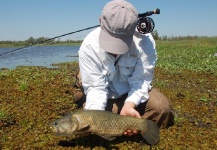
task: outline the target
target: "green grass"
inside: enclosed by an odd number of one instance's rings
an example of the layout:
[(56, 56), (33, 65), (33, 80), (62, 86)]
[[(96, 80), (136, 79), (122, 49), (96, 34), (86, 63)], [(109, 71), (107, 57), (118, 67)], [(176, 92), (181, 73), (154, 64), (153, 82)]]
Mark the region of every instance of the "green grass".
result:
[(158, 62), (157, 65), (158, 66), (165, 69), (176, 71), (182, 69), (186, 69), (194, 71), (207, 71), (215, 73), (217, 72), (217, 57), (213, 55), (217, 52), (217, 38), (215, 42), (212, 38), (207, 38), (206, 40), (200, 39), (191, 40), (173, 41), (157, 41)]

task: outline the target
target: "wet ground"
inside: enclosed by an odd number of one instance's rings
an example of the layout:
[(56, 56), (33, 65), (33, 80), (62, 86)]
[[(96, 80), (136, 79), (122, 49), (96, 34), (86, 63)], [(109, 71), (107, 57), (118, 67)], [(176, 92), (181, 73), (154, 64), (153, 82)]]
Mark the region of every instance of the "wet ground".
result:
[(77, 105), (73, 101), (73, 91), (72, 84), (75, 82), (73, 78), (78, 69), (78, 63), (62, 63), (59, 68), (31, 67), (18, 67), (13, 70), (9, 70), (5, 69), (0, 72), (0, 149), (89, 149), (164, 149), (216, 149), (217, 145), (217, 76), (212, 72), (195, 72), (187, 70), (181, 70), (173, 71), (167, 70), (157, 67), (155, 71), (155, 76), (153, 85), (158, 88), (168, 97), (176, 112), (175, 125), (167, 129), (161, 130), (161, 134), (160, 143), (155, 146), (151, 147), (143, 143), (141, 136), (129, 137), (118, 137), (115, 141), (109, 142), (95, 135), (91, 135), (74, 138), (58, 137), (50, 133), (49, 124), (54, 120), (76, 109)]

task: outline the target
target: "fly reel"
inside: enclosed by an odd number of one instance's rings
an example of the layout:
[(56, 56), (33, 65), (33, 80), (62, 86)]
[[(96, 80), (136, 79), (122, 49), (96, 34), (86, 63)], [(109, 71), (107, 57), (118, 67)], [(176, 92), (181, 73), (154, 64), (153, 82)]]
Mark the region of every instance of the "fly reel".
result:
[(160, 14), (160, 9), (156, 9), (153, 11), (149, 11), (145, 13), (141, 14), (138, 15), (139, 19), (138, 18), (137, 29), (141, 34), (145, 34), (150, 33), (154, 30), (155, 26), (155, 24), (152, 18), (146, 16), (149, 16), (153, 14)]
[(142, 34), (146, 34), (152, 32), (154, 30), (155, 24), (152, 18), (148, 17), (142, 17), (138, 19), (137, 27), (138, 31)]

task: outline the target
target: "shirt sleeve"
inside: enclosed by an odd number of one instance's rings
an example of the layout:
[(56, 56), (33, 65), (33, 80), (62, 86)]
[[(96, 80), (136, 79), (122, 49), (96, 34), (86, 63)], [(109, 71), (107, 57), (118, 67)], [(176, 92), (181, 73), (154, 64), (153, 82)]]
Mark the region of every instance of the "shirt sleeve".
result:
[(107, 97), (108, 89), (107, 91), (108, 83), (108, 82), (102, 68), (100, 60), (98, 59), (93, 50), (95, 48), (90, 44), (86, 44), (84, 41), (80, 48), (79, 53), (79, 65), (82, 79), (82, 83), (84, 90), (85, 95), (86, 93), (86, 102), (85, 109), (87, 109), (104, 110), (107, 102)]
[(144, 36), (142, 40), (139, 43), (139, 45), (142, 50), (142, 52), (136, 63), (135, 69), (132, 75), (128, 80), (129, 83), (131, 88), (130, 87), (130, 91), (128, 93), (128, 97), (125, 102), (129, 101), (135, 103), (136, 105), (140, 105), (138, 104), (143, 103), (148, 100), (149, 96), (148, 91), (152, 88), (151, 83), (153, 79), (154, 70), (156, 63), (157, 58), (157, 54), (155, 46), (155, 42), (151, 34), (146, 34), (148, 35), (142, 35)]

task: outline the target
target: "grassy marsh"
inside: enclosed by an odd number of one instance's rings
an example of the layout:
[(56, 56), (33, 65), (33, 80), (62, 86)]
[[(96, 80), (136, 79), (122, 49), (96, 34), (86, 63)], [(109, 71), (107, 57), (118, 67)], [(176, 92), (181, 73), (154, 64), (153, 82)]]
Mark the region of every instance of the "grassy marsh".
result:
[(202, 40), (174, 41), (157, 41), (158, 59), (153, 85), (161, 90), (170, 100), (176, 112), (175, 125), (167, 129), (161, 130), (161, 138), (160, 143), (152, 147), (142, 144), (140, 135), (132, 138), (120, 137), (111, 142), (106, 141), (98, 136), (92, 135), (76, 138), (57, 137), (51, 134), (48, 127), (49, 123), (73, 110), (77, 109), (77, 105), (73, 101), (73, 94), (74, 90), (72, 85), (75, 81), (74, 78), (75, 74), (78, 70), (78, 66), (77, 62), (56, 64), (59, 68), (31, 67), (24, 67), (20, 66), (13, 70), (4, 69), (0, 71), (0, 149), (80, 149), (134, 149), (138, 150), (147, 149), (159, 150), (164, 149), (215, 149), (217, 145), (217, 123), (217, 57), (213, 55), (217, 52), (217, 44), (213, 41), (209, 39)]

